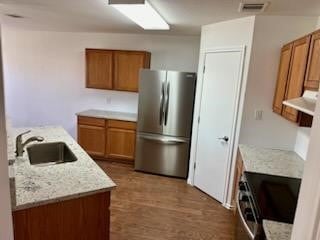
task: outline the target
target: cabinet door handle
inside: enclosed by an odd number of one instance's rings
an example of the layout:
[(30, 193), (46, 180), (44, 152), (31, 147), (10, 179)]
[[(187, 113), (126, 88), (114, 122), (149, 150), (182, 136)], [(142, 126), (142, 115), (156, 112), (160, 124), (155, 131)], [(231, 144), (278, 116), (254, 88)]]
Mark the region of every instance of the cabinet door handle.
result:
[(159, 125), (162, 125), (163, 124), (163, 120), (164, 110), (163, 112), (164, 104), (164, 94), (165, 96), (164, 87), (164, 82), (162, 82), (160, 98), (160, 111), (159, 113), (160, 117), (159, 121)]
[(167, 137), (158, 137), (142, 135), (140, 135), (137, 137), (144, 139), (157, 142), (165, 144), (172, 144), (174, 145), (179, 144), (183, 144), (188, 143), (188, 140), (175, 138), (171, 139), (165, 138)]

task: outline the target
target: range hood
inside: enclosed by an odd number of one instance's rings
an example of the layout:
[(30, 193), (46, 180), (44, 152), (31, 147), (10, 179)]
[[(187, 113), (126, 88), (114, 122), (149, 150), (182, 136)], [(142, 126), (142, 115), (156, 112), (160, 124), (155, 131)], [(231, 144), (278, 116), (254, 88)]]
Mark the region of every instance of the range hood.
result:
[(303, 95), (302, 97), (288, 100), (283, 101), (283, 104), (289, 107), (291, 107), (297, 110), (313, 116), (314, 116), (315, 112), (316, 103), (318, 96), (319, 92), (306, 90)]

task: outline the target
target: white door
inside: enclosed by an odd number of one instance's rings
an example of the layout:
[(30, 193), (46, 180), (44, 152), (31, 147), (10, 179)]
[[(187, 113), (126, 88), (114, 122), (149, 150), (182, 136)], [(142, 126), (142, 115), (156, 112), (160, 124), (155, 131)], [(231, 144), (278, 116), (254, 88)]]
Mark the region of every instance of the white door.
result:
[(207, 53), (205, 57), (205, 70), (203, 78), (202, 94), (200, 112), (200, 122), (198, 128), (198, 134), (196, 154), (196, 166), (194, 180), (194, 185), (220, 202), (224, 202), (224, 195), (228, 170), (228, 163), (231, 161), (237, 113), (240, 90), (243, 57), (243, 49), (239, 50), (221, 51)]

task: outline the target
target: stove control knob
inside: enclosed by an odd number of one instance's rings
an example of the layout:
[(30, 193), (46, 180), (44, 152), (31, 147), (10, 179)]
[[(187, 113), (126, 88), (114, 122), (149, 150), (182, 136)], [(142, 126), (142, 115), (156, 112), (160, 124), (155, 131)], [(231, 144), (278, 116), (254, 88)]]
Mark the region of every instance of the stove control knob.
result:
[(251, 222), (255, 221), (254, 215), (252, 211), (252, 209), (248, 208), (246, 208), (244, 212), (245, 212), (245, 219), (248, 221), (253, 221)]
[(243, 192), (240, 192), (239, 196), (239, 200), (243, 202), (248, 202), (249, 201), (249, 197), (248, 197), (247, 193)]
[(242, 181), (240, 181), (239, 184), (239, 190), (242, 191), (246, 191), (245, 183)]
[(249, 200), (249, 199), (248, 195), (244, 194), (241, 199), (241, 201), (248, 202)]
[(246, 207), (244, 210), (244, 214), (251, 214), (252, 213), (252, 209), (250, 207)]

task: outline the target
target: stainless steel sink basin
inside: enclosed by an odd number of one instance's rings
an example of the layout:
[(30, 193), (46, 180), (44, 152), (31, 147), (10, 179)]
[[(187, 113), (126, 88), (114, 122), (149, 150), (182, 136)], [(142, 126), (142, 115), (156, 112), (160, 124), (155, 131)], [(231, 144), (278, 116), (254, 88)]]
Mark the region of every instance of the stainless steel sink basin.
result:
[(32, 145), (27, 148), (27, 151), (31, 165), (47, 165), (58, 164), (77, 161), (77, 159), (75, 155), (74, 154), (64, 142), (55, 142), (51, 143), (47, 143), (37, 144)]

